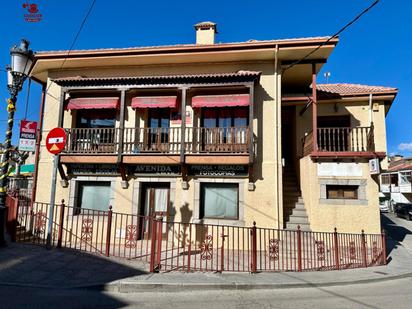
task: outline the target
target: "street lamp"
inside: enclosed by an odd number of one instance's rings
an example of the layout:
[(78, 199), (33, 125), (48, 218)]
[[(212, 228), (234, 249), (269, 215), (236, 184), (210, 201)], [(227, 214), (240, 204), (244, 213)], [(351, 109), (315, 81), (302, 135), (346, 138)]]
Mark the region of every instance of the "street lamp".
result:
[(11, 143), (12, 133), (14, 121), (15, 104), (16, 104), (18, 94), (21, 90), (31, 68), (33, 61), (33, 52), (29, 48), (29, 40), (22, 39), (19, 46), (14, 46), (10, 49), (11, 61), (11, 66), (6, 67), (7, 73), (7, 87), (11, 97), (7, 100), (8, 122), (3, 153), (2, 152), (0, 167), (0, 246), (5, 244), (4, 234), (5, 226), (5, 213), (6, 209), (5, 205), (6, 199), (6, 194), (7, 178), (9, 171), (9, 163)]

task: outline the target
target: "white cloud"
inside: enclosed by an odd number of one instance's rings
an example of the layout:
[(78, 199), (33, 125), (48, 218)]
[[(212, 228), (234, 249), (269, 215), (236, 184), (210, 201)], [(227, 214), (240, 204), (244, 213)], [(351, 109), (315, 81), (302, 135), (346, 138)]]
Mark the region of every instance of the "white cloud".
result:
[(400, 145), (399, 143), (398, 149), (402, 151), (411, 151), (412, 153), (412, 143), (401, 143)]

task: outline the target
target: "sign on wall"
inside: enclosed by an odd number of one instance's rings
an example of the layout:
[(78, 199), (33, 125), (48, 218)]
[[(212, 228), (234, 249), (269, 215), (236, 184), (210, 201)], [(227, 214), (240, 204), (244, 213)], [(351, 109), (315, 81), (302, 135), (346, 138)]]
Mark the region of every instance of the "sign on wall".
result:
[(20, 123), (20, 131), (19, 146), (19, 150), (22, 151), (35, 152), (36, 140), (37, 122), (33, 121), (23, 120)]
[(380, 173), (380, 166), (378, 157), (373, 159), (369, 160), (369, 170), (371, 175), (375, 175)]
[(220, 177), (225, 177), (248, 176), (248, 165), (193, 165), (189, 167), (189, 174), (195, 176), (199, 176)]
[(351, 162), (338, 162), (340, 163), (332, 162), (323, 162), (317, 164), (318, 168), (317, 172), (318, 176), (327, 176), (340, 177), (338, 176), (347, 177), (358, 177), (362, 176), (362, 166), (359, 164)]
[(67, 167), (67, 173), (71, 175), (77, 176), (96, 175), (117, 175), (119, 174), (117, 165), (115, 164), (68, 164)]
[(181, 169), (180, 165), (132, 165), (128, 167), (129, 171), (129, 174), (140, 175), (161, 175), (180, 175), (181, 173)]

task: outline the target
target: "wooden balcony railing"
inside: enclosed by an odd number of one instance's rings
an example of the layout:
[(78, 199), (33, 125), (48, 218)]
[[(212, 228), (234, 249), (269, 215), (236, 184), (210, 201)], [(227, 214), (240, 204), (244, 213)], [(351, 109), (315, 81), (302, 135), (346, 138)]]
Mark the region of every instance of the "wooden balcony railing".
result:
[(162, 153), (177, 154), (180, 152), (181, 134), (181, 128), (124, 128), (124, 138), (123, 153), (128, 154), (148, 153), (153, 152)]
[(199, 127), (195, 128), (186, 128), (186, 152), (193, 153), (248, 153), (249, 137), (249, 127), (238, 127), (216, 128), (208, 128)]
[(70, 129), (66, 129), (67, 139), (66, 145), (63, 152), (68, 153), (74, 153), (99, 154), (106, 154), (117, 153), (118, 149), (119, 141), (119, 128), (72, 128)]
[[(120, 150), (120, 143), (121, 129), (117, 128), (104, 128), (92, 129), (76, 128), (66, 129), (68, 138), (64, 153), (77, 154), (115, 154), (119, 152), (126, 154), (157, 153), (178, 154), (180, 153), (182, 137), (182, 129), (178, 127), (176, 128), (127, 128), (123, 129), (123, 146)], [(234, 153), (247, 154), (249, 151), (249, 127), (229, 127), (227, 128), (185, 128), (185, 153), (195, 154), (200, 153)]]
[(355, 128), (347, 127), (323, 128), (318, 128), (317, 133), (317, 149), (314, 149), (313, 144), (313, 133), (311, 132), (303, 139), (303, 155), (305, 156), (313, 152), (357, 152), (355, 153), (364, 152), (374, 152), (374, 133), (373, 126), (370, 127), (353, 127)]

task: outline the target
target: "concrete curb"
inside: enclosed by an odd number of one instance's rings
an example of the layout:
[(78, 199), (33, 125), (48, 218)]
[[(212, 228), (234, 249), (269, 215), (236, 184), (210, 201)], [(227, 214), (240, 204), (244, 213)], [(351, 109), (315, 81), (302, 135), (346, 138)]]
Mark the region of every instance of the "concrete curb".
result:
[(403, 274), (383, 277), (348, 281), (315, 282), (287, 283), (262, 284), (240, 283), (233, 282), (223, 283), (186, 283), (182, 282), (168, 283), (157, 283), (141, 281), (137, 282), (129, 282), (122, 280), (116, 282), (106, 283), (97, 283), (86, 285), (79, 285), (63, 287), (58, 287), (54, 286), (37, 284), (12, 283), (0, 283), (1, 287), (15, 287), (60, 290), (69, 290), (73, 289), (86, 290), (104, 291), (122, 293), (145, 292), (151, 292), (155, 291), (162, 292), (197, 291), (202, 290), (247, 290), (260, 289), (264, 290), (277, 289), (304, 288), (320, 287), (343, 286), (357, 284), (364, 284), (389, 281), (412, 277), (412, 272)]

